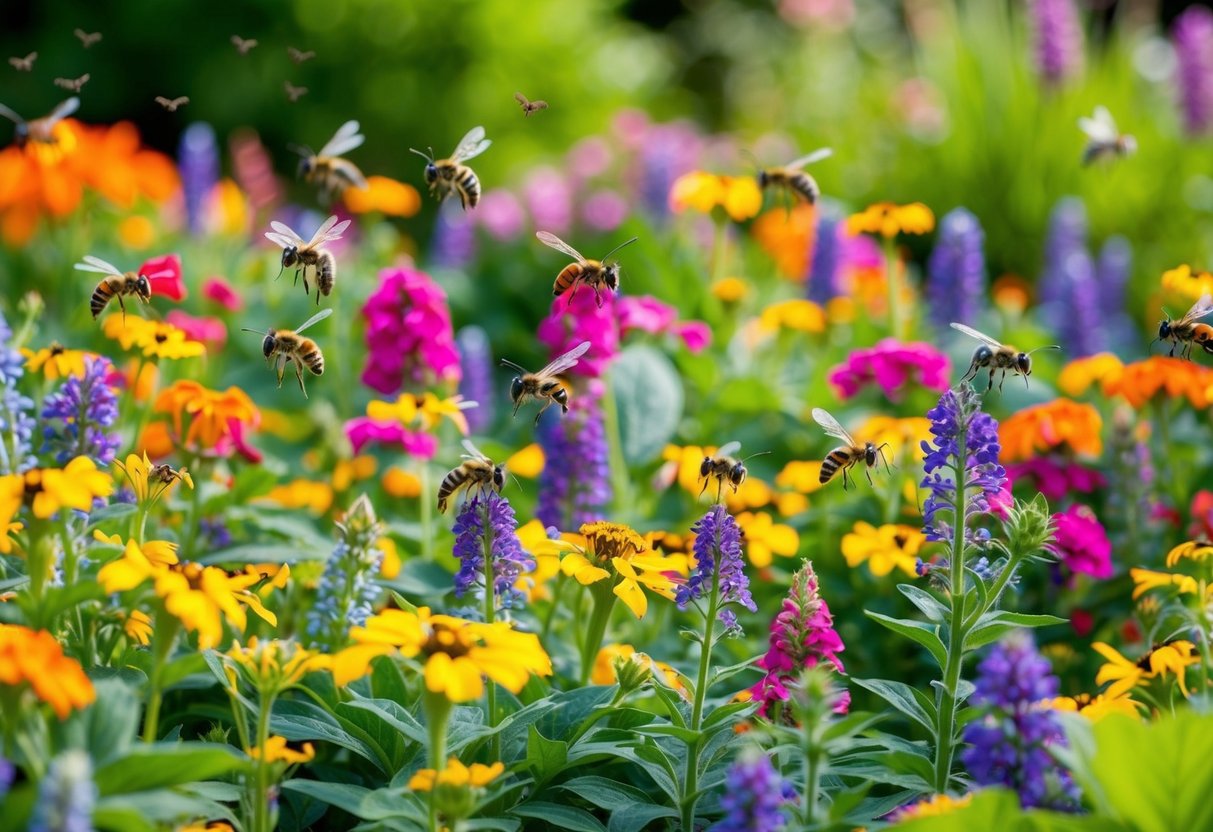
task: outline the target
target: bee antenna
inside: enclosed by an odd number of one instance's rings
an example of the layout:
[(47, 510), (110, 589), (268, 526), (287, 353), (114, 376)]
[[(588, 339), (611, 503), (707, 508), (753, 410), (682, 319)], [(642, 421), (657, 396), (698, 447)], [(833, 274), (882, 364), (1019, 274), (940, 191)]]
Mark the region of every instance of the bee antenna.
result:
[(414, 148), (410, 148), (410, 152), (412, 152), (418, 155), (427, 160), (427, 162), (433, 162), (434, 160), (432, 147), (430, 147), (428, 155), (421, 151)]
[(502, 367), (503, 366), (511, 368), (521, 373), (525, 374), (529, 371), (519, 365), (513, 362), (503, 358), (500, 362)]
[(269, 335), (269, 330), (264, 331), (241, 327), (241, 331), (253, 333), (259, 335)]
[(522, 489), (521, 484), (517, 477), (510, 471), (506, 470), (507, 475), (508, 474), (509, 478), (513, 480), (518, 487), (521, 492)]
[(1060, 350), (1063, 348), (1058, 345), (1046, 345), (1048, 346), (1037, 347), (1026, 354), (1031, 355), (1038, 351), (1045, 350)]
[(632, 243), (636, 242), (639, 238), (634, 236), (628, 240), (616, 246), (605, 255), (603, 256), (602, 260), (605, 261), (610, 257), (610, 255)]
[(764, 455), (768, 455), (773, 452), (769, 450), (752, 453), (740, 461), (745, 462), (752, 458)]
[(310, 157), (315, 155), (310, 147), (297, 145), (297, 144), (292, 143), (287, 145), (288, 150), (304, 157)]

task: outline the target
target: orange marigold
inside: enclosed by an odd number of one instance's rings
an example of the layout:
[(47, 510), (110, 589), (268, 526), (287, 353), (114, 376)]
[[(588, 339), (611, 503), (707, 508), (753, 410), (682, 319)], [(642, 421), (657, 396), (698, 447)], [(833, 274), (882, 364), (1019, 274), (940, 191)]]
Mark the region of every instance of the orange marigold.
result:
[(1140, 409), (1160, 394), (1164, 394), (1169, 398), (1186, 398), (1195, 409), (1204, 409), (1210, 405), (1210, 390), (1213, 386), (1213, 371), (1192, 361), (1164, 356), (1154, 356), (1149, 358), (1126, 365), (1119, 378), (1105, 383), (1104, 392), (1108, 395), (1120, 395), (1136, 409)]
[(1003, 462), (1010, 462), (1028, 459), (1040, 452), (1066, 447), (1074, 454), (1097, 456), (1102, 452), (1101, 430), (1102, 420), (1099, 413), (1093, 406), (1063, 398), (1051, 402), (1027, 408), (1018, 412), (1002, 422), (999, 432)]
[(1058, 387), (1069, 396), (1081, 395), (1097, 382), (1105, 386), (1116, 381), (1122, 373), (1124, 365), (1117, 356), (1111, 353), (1100, 353), (1071, 361), (1065, 366), (1058, 377)]
[(64, 655), (60, 644), (49, 632), (32, 630), (23, 626), (0, 624), (0, 685), (9, 688), (22, 689), (27, 686), (37, 698), (49, 704), (60, 719), (65, 719), (73, 709), (85, 707), (95, 701), (95, 692), (92, 684), (77, 661)]
[(250, 397), (240, 388), (233, 386), (224, 391), (211, 390), (192, 380), (179, 380), (160, 393), (153, 408), (156, 412), (169, 414), (172, 422), (172, 440), (179, 446), (225, 455), (235, 449), (248, 456), (250, 451), (244, 443), (243, 430), (245, 426), (255, 427), (259, 422), (260, 414)]
[(756, 219), (753, 225), (752, 234), (759, 244), (774, 260), (781, 273), (787, 278), (801, 282), (805, 280), (807, 263), (815, 242), (816, 222), (816, 210), (812, 205), (799, 201), (791, 211), (781, 208), (768, 211)]

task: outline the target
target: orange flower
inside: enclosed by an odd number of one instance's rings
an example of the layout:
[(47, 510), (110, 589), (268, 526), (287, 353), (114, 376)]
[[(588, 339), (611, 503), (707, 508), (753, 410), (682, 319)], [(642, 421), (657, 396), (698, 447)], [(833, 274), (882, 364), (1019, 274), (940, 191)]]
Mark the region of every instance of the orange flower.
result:
[(1072, 361), (1063, 368), (1058, 379), (1058, 387), (1069, 396), (1077, 396), (1083, 394), (1094, 384), (1098, 382), (1106, 386), (1115, 383), (1121, 376), (1124, 365), (1116, 356), (1110, 353), (1100, 353)]
[(991, 290), (991, 295), (996, 306), (1003, 310), (1016, 315), (1022, 314), (1031, 302), (1032, 296), (1032, 287), (1020, 276), (1013, 274), (1003, 274), (994, 281)]
[(381, 479), (382, 487), (389, 496), (399, 499), (419, 497), (421, 491), (420, 479), (415, 475), (396, 466), (391, 466), (386, 470)]
[(332, 505), (334, 496), (334, 489), (326, 483), (299, 478), (289, 483), (276, 486), (259, 500), (275, 504), (284, 508), (293, 509), (306, 508), (314, 514), (324, 515)]
[(72, 710), (91, 704), (95, 699), (95, 692), (92, 684), (77, 661), (64, 655), (61, 646), (49, 632), (32, 630), (22, 626), (0, 624), (0, 686), (21, 690), (27, 687), (39, 699), (49, 704), (61, 720), (66, 718)]
[(1103, 451), (1100, 433), (1103, 421), (1094, 406), (1060, 398), (1051, 402), (1022, 410), (1003, 421), (999, 431), (1003, 462), (1029, 459), (1040, 452), (1066, 447), (1074, 454), (1097, 456)]
[(799, 201), (790, 211), (780, 208), (763, 213), (753, 224), (752, 233), (761, 246), (775, 261), (782, 274), (789, 279), (801, 282), (805, 280), (807, 263), (815, 243), (816, 211), (812, 205)]
[(368, 176), (366, 188), (347, 188), (342, 195), (347, 208), (353, 213), (359, 214), (378, 212), (391, 216), (408, 217), (415, 215), (421, 207), (421, 199), (417, 190), (411, 186), (383, 176)]
[(701, 171), (693, 171), (680, 177), (673, 183), (669, 196), (669, 206), (674, 213), (682, 213), (688, 209), (709, 214), (719, 206), (733, 220), (739, 222), (757, 215), (762, 206), (762, 194), (754, 177), (738, 177), (719, 175)]
[(889, 202), (880, 202), (870, 206), (860, 213), (852, 215), (847, 221), (847, 232), (852, 235), (863, 233), (871, 233), (890, 239), (900, 234), (926, 234), (934, 229), (934, 215), (926, 205), (917, 202), (906, 205), (899, 205)]
[(376, 472), (378, 464), (374, 457), (367, 455), (360, 455), (351, 460), (338, 460), (334, 467), (332, 477), (332, 487), (335, 492), (344, 492), (356, 482), (371, 478)]
[(260, 415), (255, 405), (245, 392), (234, 386), (222, 392), (206, 388), (193, 380), (179, 380), (159, 394), (153, 407), (156, 412), (170, 414), (172, 422), (172, 438), (177, 445), (226, 455), (236, 448), (246, 456), (255, 453), (244, 445), (243, 426), (257, 426)]
[(1194, 362), (1181, 359), (1161, 356), (1154, 356), (1149, 358), (1126, 365), (1120, 377), (1105, 383), (1104, 391), (1108, 396), (1120, 394), (1135, 409), (1140, 409), (1162, 392), (1169, 398), (1185, 397), (1194, 408), (1202, 410), (1210, 405), (1210, 389), (1213, 385), (1213, 371)]

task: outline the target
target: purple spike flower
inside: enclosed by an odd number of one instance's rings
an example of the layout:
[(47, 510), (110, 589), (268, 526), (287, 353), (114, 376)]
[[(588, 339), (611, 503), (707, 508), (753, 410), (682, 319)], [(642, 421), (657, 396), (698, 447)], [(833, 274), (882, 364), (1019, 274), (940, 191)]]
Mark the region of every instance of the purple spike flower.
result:
[(379, 590), (375, 581), (382, 563), (383, 553), (376, 545), (384, 530), (367, 496), (361, 495), (355, 500), (338, 526), (340, 538), (327, 562), (317, 590), (316, 600), (307, 616), (306, 631), (314, 647), (337, 649), (345, 645), (351, 626), (362, 626), (371, 615)]
[(525, 597), (515, 586), (521, 574), (535, 570), (535, 562), (523, 549), (516, 533), (517, 525), (514, 511), (507, 499), (492, 489), (483, 489), (459, 509), (453, 528), (456, 537), (453, 552), (461, 564), (455, 579), (455, 595), (460, 598), (473, 588), (482, 593), (491, 580), (495, 609), (519, 608)]
[(1095, 267), (1096, 279), (1100, 288), (1099, 295), (1100, 328), (1106, 333), (1105, 346), (1123, 355), (1133, 349), (1141, 340), (1135, 324), (1126, 311), (1129, 307), (1128, 288), (1130, 280), (1133, 257), (1132, 247), (1125, 238), (1117, 235), (1107, 238), (1100, 250)]
[(46, 774), (39, 783), (38, 795), (33, 816), (28, 827), (29, 832), (93, 832), (92, 816), (98, 793), (93, 777), (92, 763), (87, 753), (79, 750), (69, 750), (61, 753), (52, 760)]
[(178, 153), (183, 195), (188, 227), (192, 234), (199, 235), (205, 230), (207, 200), (219, 178), (219, 156), (214, 130), (208, 123), (196, 122), (187, 127), (181, 136)]
[(43, 403), (42, 418), (47, 421), (44, 427), (44, 451), (53, 452), (58, 463), (63, 464), (77, 456), (89, 456), (101, 467), (113, 462), (120, 443), (119, 437), (110, 431), (118, 417), (118, 404), (117, 397), (106, 381), (113, 369), (110, 361), (104, 357), (88, 356), (84, 359), (85, 373), (84, 377), (69, 376), (57, 391), (47, 396)]
[(930, 319), (941, 329), (953, 321), (973, 325), (981, 308), (986, 284), (986, 267), (984, 253), (984, 232), (977, 217), (964, 208), (957, 208), (945, 215), (940, 222), (938, 241), (929, 259), (928, 268), (929, 275), (928, 290)]
[(474, 223), (470, 216), (459, 208), (455, 201), (447, 201), (439, 211), (433, 232), (431, 247), (431, 259), (435, 267), (461, 269), (467, 266), (475, 256), (476, 246)]
[(565, 529), (575, 529), (586, 523), (604, 519), (604, 510), (611, 498), (609, 451), (604, 425), (601, 399), (602, 393), (601, 384), (591, 380), (582, 394), (572, 399), (569, 412), (561, 417), (551, 412), (540, 422), (538, 438), (547, 460), (559, 460), (560, 464), (545, 465), (540, 477), (536, 517), (545, 525)]
[(1037, 71), (1047, 84), (1054, 86), (1061, 84), (1080, 70), (1083, 58), (1083, 42), (1081, 25), (1072, 0), (1030, 0), (1030, 12), (1034, 41)]
[(739, 605), (753, 612), (758, 610), (749, 590), (749, 581), (744, 571), (741, 541), (741, 531), (735, 520), (721, 504), (716, 504), (690, 529), (695, 533), (694, 552), (696, 565), (686, 583), (677, 588), (675, 598), (679, 609), (685, 609), (692, 602), (711, 594), (714, 588), (718, 590), (719, 618), (728, 631), (739, 632), (734, 612), (725, 607), (731, 604)]
[(477, 434), (483, 433), (492, 425), (495, 413), (494, 403), (498, 399), (494, 381), (494, 363), (491, 345), (487, 333), (478, 326), (465, 326), (456, 333), (455, 340), (462, 372), (458, 390), (464, 400), (477, 402), (477, 406), (464, 412), (471, 432)]
[(1070, 197), (1059, 201), (1051, 213), (1045, 249), (1045, 259), (1039, 283), (1039, 295), (1042, 306), (1041, 317), (1061, 339), (1068, 355), (1079, 356), (1092, 354), (1103, 349), (1104, 331), (1100, 322), (1101, 288), (1096, 279), (1095, 268), (1087, 248), (1087, 215), (1083, 203), (1078, 198)]
[(1017, 792), (1024, 808), (1043, 807), (1058, 809), (1077, 809), (1078, 789), (1065, 769), (1056, 765), (1049, 751), (1049, 746), (1065, 745), (1064, 735), (1055, 713), (1042, 703), (1057, 695), (1058, 679), (1052, 675), (1049, 662), (1037, 652), (1031, 635), (1021, 630), (1011, 634), (993, 648), (979, 666), (973, 703), (988, 710), (985, 716), (965, 726), (964, 739), (969, 745), (962, 754), (962, 760), (977, 784), (1005, 786)]
[(787, 817), (782, 807), (797, 798), (793, 786), (777, 772), (769, 756), (755, 749), (746, 749), (730, 767), (727, 773), (720, 804), (725, 816), (710, 828), (710, 832), (774, 832), (785, 828)]
[(843, 237), (845, 225), (835, 213), (823, 210), (818, 213), (815, 241), (810, 257), (807, 285), (808, 299), (822, 306), (841, 293), (840, 276), (845, 246)]
[(1173, 29), (1174, 44), (1177, 61), (1176, 71), (1179, 97), (1183, 113), (1185, 128), (1190, 135), (1197, 136), (1207, 134), (1213, 126), (1213, 11), (1195, 3), (1177, 17)]
[(34, 420), (31, 414), (35, 403), (17, 389), (17, 385), (24, 373), (25, 358), (9, 344), (12, 333), (4, 317), (0, 313), (0, 475), (22, 472), (34, 466), (36, 462), (31, 453), (31, 438), (34, 427)]

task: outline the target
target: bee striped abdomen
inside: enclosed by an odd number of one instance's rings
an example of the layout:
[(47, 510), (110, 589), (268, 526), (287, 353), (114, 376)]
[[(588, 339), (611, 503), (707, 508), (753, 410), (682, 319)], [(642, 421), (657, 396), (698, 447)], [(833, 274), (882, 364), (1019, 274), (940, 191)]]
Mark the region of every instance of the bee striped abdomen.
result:
[(437, 501), (439, 513), (445, 513), (450, 496), (468, 481), (468, 477), (463, 465), (449, 472), (440, 484)]
[(802, 172), (797, 172), (788, 177), (787, 181), (790, 188), (794, 191), (802, 196), (811, 204), (815, 203), (820, 194), (820, 190), (814, 179), (806, 173)]
[(565, 267), (557, 276), (553, 288), (553, 296), (560, 296), (574, 285), (584, 275), (584, 268), (578, 263), (572, 263)]
[(108, 280), (104, 280), (97, 285), (91, 297), (90, 306), (92, 316), (95, 320), (115, 293), (115, 291)]
[(320, 255), (316, 267), (316, 274), (317, 286), (319, 293), (328, 296), (333, 290), (335, 279), (335, 259), (329, 251), (323, 251)]
[(852, 460), (852, 456), (848, 449), (840, 447), (830, 452), (822, 463), (819, 478), (819, 482), (822, 484), (829, 482), (837, 473), (839, 469), (849, 464)]
[(314, 341), (307, 340), (302, 344), (299, 353), (300, 360), (314, 374), (318, 376), (323, 374), (324, 370), (324, 359), (321, 351)]
[(462, 204), (465, 209), (476, 207), (480, 199), (481, 189), (478, 178), (471, 168), (466, 166), (460, 166), (455, 173), (454, 184), (459, 192)]

